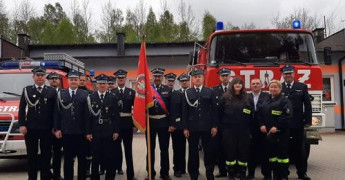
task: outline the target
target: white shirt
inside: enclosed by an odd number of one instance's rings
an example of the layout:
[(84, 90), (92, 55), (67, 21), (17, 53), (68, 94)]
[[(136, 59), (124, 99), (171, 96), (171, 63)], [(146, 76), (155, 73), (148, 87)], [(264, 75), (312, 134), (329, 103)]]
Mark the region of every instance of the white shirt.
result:
[[(294, 81), (293, 81), (289, 84), (291, 84), (290, 88), (292, 88)], [(287, 84), (289, 83), (284, 82), (287, 88), (288, 88)]]
[(106, 91), (104, 93), (101, 93), (99, 90), (98, 93), (99, 97), (101, 100), (101, 95), (103, 94), (103, 99), (105, 97)]
[(125, 90), (125, 86), (122, 88), (118, 87), (119, 92), (121, 92), (121, 88), (122, 90), (123, 94)]
[(200, 91), (198, 92), (201, 92), (203, 87), (203, 85), (202, 85), (198, 87), (194, 85), (195, 90), (197, 88), (199, 88)]
[(35, 87), (38, 91), (38, 87), (39, 87), (43, 88), (41, 89), (42, 91), (44, 87), (44, 83), (42, 86), (37, 86), (39, 85), (35, 84)]
[(73, 90), (74, 89), (69, 88), (69, 93), (72, 98), (72, 91), (74, 91), (74, 95), (76, 95), (76, 93), (78, 88), (77, 88)]
[(254, 103), (254, 107), (255, 111), (257, 108), (257, 104), (259, 97), (261, 93), (260, 91), (256, 96), (252, 91)]
[(229, 84), (229, 82), (227, 86), (224, 86), (222, 82), (221, 86), (222, 84), (222, 88), (224, 92), (226, 87), (228, 90)]

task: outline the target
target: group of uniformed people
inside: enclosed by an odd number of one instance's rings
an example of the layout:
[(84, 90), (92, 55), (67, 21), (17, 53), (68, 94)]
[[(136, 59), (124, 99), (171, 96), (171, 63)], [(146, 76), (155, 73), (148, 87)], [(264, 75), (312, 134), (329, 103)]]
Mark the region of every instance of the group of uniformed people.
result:
[[(164, 180), (170, 180), (169, 171), (169, 142), (172, 137), (174, 176), (178, 178), (188, 171), (191, 180), (197, 180), (199, 175), (199, 148), (201, 144), (204, 154), (204, 163), (208, 180), (220, 177), (247, 179), (254, 179), (256, 166), (261, 165), (261, 171), (265, 179), (288, 179), (289, 158), (291, 153), (295, 163), (299, 179), (310, 179), (307, 175), (307, 160), (305, 144), (305, 129), (311, 125), (311, 103), (306, 84), (294, 82), (294, 66), (287, 65), (282, 68), (284, 83), (272, 79), (268, 85), (269, 93), (263, 92), (261, 80), (256, 78), (251, 80), (251, 92), (247, 93), (242, 79), (237, 76), (231, 80), (231, 69), (223, 68), (218, 71), (221, 84), (213, 88), (204, 87), (204, 71), (200, 69), (191, 70), (190, 75), (183, 73), (178, 78), (180, 89), (174, 91), (175, 81), (177, 76), (173, 73), (165, 74), (165, 70), (161, 68), (155, 68), (151, 71), (153, 76), (154, 104), (149, 110), (151, 155), (151, 174), (154, 179), (156, 172), (154, 168), (156, 140), (157, 135), (160, 149), (160, 178)], [(78, 179), (85, 179), (89, 175), (95, 180), (100, 179), (100, 173), (105, 170), (105, 180), (115, 179), (115, 173), (123, 174), (121, 142), (123, 142), (127, 169), (127, 179), (136, 180), (134, 173), (132, 150), (133, 132), (137, 131), (133, 124), (132, 111), (136, 92), (125, 86), (126, 82), (127, 72), (121, 69), (114, 73), (115, 77), (102, 74), (96, 77), (97, 91), (88, 90), (85, 85), (86, 76), (73, 71), (68, 74), (68, 89), (61, 89), (61, 83), (59, 75), (53, 72), (48, 75), (50, 86), (45, 85), (46, 73), (44, 69), (36, 68), (33, 72), (34, 85), (25, 87), (20, 101), (19, 114), (20, 132), (24, 134), (27, 151), (29, 180), (37, 180), (37, 169), (41, 170), (41, 179), (63, 179), (60, 174), (61, 160), (61, 149), (64, 149), (64, 179), (73, 180), (73, 174), (74, 158), (78, 158)], [(214, 176), (214, 168), (217, 164), (220, 173)], [(186, 144), (188, 140), (188, 163), (186, 163)], [(38, 146), (41, 154), (38, 159)], [(90, 168), (92, 163), (91, 173), (87, 173)], [(162, 83), (165, 76), (165, 85)], [(53, 172), (49, 171), (52, 165)]]

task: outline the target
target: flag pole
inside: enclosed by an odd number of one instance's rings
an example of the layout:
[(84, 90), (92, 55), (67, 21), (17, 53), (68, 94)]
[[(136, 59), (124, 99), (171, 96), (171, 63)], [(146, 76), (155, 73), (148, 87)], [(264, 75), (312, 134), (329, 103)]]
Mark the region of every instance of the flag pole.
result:
[[(148, 168), (148, 180), (152, 180), (152, 170), (151, 153), (151, 143), (150, 126), (149, 113), (149, 109), (146, 109), (146, 122), (147, 120), (146, 125), (147, 123), (146, 130), (147, 146), (147, 150), (148, 156), (147, 154), (148, 160), (147, 158)], [(145, 34), (143, 33), (142, 37), (142, 41), (145, 42)], [(150, 84), (145, 84), (145, 86), (150, 86)], [(145, 50), (146, 52), (146, 48), (145, 46)], [(146, 90), (145, 93), (147, 93)]]

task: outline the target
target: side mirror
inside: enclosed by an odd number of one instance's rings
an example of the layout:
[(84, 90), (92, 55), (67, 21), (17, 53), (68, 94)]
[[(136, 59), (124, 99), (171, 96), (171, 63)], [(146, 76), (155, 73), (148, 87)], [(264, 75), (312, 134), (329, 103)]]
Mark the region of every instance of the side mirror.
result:
[(189, 65), (193, 65), (197, 64), (198, 56), (198, 51), (191, 51), (189, 55)]
[(325, 65), (331, 65), (332, 63), (332, 52), (331, 47), (325, 47), (323, 52), (324, 54), (324, 61)]

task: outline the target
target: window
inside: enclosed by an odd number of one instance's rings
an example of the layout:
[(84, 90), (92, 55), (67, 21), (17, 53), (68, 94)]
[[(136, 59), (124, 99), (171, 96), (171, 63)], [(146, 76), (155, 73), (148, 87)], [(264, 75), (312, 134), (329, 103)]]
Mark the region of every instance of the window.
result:
[(325, 102), (334, 102), (334, 78), (332, 77), (323, 77), (323, 96), (322, 100)]

